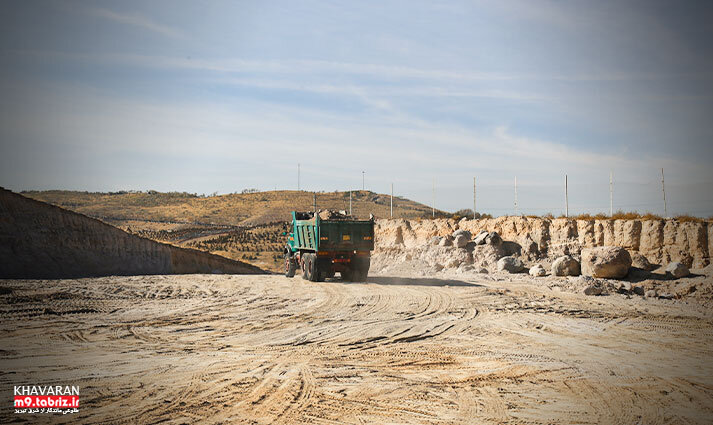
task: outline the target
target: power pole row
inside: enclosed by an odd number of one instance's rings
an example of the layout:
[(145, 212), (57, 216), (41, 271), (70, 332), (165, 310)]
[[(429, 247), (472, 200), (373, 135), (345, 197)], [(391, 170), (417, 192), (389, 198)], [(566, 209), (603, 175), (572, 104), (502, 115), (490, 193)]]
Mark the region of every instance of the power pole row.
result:
[[(664, 217), (668, 218), (667, 204), (665, 188), (665, 181), (664, 168), (661, 168), (661, 176), (662, 190), (664, 209)], [(473, 219), (476, 219), (477, 203), (476, 177), (474, 175), (473, 180)], [(568, 184), (568, 175), (565, 173), (565, 217), (569, 217)], [(610, 195), (610, 216), (613, 216), (613, 171), (610, 171), (610, 179), (609, 183)], [(518, 193), (517, 176), (515, 176), (514, 187), (514, 214), (518, 215)], [(432, 180), (432, 218), (435, 218), (435, 176)], [(297, 190), (301, 191), (301, 164), (297, 163)], [(391, 183), (390, 204), (390, 217), (393, 218), (393, 183)], [(349, 214), (352, 215), (352, 192), (350, 189), (349, 194)], [(365, 190), (365, 171), (362, 171), (362, 190)], [(316, 191), (313, 200), (315, 212), (317, 208)]]

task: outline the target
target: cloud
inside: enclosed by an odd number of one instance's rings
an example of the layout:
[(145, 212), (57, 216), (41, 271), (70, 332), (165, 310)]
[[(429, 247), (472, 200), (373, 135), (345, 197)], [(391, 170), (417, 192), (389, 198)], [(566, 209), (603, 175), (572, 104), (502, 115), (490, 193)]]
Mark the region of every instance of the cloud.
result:
[[(439, 207), (454, 210), (468, 205), (473, 175), (477, 176), (482, 205), (497, 213), (510, 212), (513, 176), (518, 175), (522, 209), (555, 211), (560, 207), (561, 183), (566, 172), (570, 177), (572, 212), (576, 202), (601, 208), (608, 207), (608, 174), (613, 168), (619, 205), (657, 205), (657, 178), (661, 165), (667, 169), (667, 182), (705, 181), (711, 175), (706, 165), (647, 155), (631, 155), (624, 151), (601, 153), (555, 141), (522, 136), (504, 125), (485, 131), (470, 130), (455, 124), (437, 123), (381, 114), (350, 113), (276, 104), (259, 100), (161, 101), (136, 98), (81, 86), (2, 86), (15, 107), (0, 119), (5, 166), (0, 171), (0, 180), (13, 189), (46, 188), (76, 188), (84, 190), (145, 189), (231, 192), (245, 187), (292, 188), (295, 163), (302, 162), (303, 188), (310, 190), (350, 189), (360, 183), (361, 170), (366, 170), (370, 188), (384, 193), (390, 182), (395, 182), (397, 194), (428, 203), (432, 177), (436, 179)], [(630, 187), (642, 184), (653, 189), (644, 195), (623, 187), (624, 182)], [(593, 184), (601, 199), (585, 198), (587, 184)], [(679, 194), (680, 206), (697, 198)]]
[(607, 82), (652, 81), (676, 78), (689, 78), (710, 79), (710, 74), (701, 72), (687, 73), (626, 72), (618, 71), (591, 73), (552, 74), (466, 71), (386, 65), (369, 63), (290, 59), (272, 60), (264, 60), (237, 58), (193, 58), (118, 53), (94, 54), (24, 50), (17, 53), (62, 59), (80, 59), (91, 62), (143, 68), (153, 68), (178, 71), (205, 71), (229, 73), (250, 73), (296, 75), (357, 75), (399, 81), (404, 79), (413, 80), (426, 80), (455, 83), (507, 81), (545, 81), (578, 83), (583, 82)]
[(86, 12), (95, 16), (103, 18), (120, 24), (132, 26), (162, 35), (167, 37), (181, 39), (185, 38), (185, 35), (180, 31), (176, 29), (156, 22), (145, 16), (137, 14), (127, 14), (121, 13), (108, 9), (95, 7), (87, 9)]

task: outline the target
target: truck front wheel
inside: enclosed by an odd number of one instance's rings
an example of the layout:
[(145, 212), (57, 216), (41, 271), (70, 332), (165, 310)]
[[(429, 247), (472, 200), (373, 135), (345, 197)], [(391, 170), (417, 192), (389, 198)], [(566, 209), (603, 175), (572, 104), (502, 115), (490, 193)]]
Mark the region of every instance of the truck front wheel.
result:
[(291, 255), (289, 251), (285, 253), (285, 276), (288, 277), (294, 277), (296, 271), (297, 265), (295, 261), (293, 256)]

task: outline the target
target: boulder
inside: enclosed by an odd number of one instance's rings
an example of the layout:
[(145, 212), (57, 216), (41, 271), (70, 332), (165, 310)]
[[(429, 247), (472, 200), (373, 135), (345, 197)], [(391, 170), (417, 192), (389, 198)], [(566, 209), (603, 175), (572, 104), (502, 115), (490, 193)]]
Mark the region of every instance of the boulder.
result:
[(434, 236), (430, 239), (429, 243), (432, 245), (439, 245), (439, 244), (443, 238), (444, 237), (438, 236)]
[(453, 243), (457, 248), (465, 248), (468, 243), (470, 238), (468, 237), (464, 234), (459, 234), (455, 236)]
[(489, 234), (487, 231), (483, 230), (475, 237), (474, 242), (477, 245), (481, 245), (485, 244), (485, 241), (487, 237)]
[(601, 278), (610, 278), (619, 279), (626, 276), (632, 263), (631, 257), (627, 250), (621, 247), (603, 246), (604, 247), (586, 248), (582, 250), (582, 256), (581, 271), (583, 275)]
[(641, 286), (634, 286), (632, 290), (633, 290), (633, 293), (637, 295), (644, 296), (645, 294), (645, 289)]
[(506, 271), (510, 273), (519, 273), (524, 269), (524, 265), (520, 259), (514, 257), (508, 256), (509, 257), (504, 257), (498, 260), (497, 265), (497, 271)]
[(656, 268), (656, 266), (653, 266), (646, 257), (638, 252), (631, 253), (632, 266), (643, 270), (650, 271)]
[(458, 237), (460, 235), (462, 235), (468, 239), (466, 240), (470, 240), (472, 236), (471, 232), (467, 230), (463, 229), (460, 229), (453, 232), (452, 236), (454, 239)]
[(498, 233), (496, 232), (490, 232), (485, 238), (485, 243), (487, 244), (496, 246), (501, 244), (502, 243), (502, 239)]
[(439, 242), (439, 246), (443, 246), (444, 247), (453, 245), (453, 238), (449, 236), (445, 236), (447, 237), (443, 237)]
[(690, 273), (688, 268), (684, 264), (677, 262), (673, 262), (668, 264), (665, 270), (666, 274), (671, 277), (676, 278), (676, 279), (688, 276)]
[(566, 255), (558, 258), (552, 263), (551, 270), (552, 275), (557, 276), (576, 276), (580, 275), (580, 266), (579, 262), (570, 256)]
[(448, 260), (445, 265), (445, 268), (457, 268), (463, 264), (462, 260), (458, 258), (452, 258)]
[(531, 276), (539, 277), (544, 276), (546, 275), (546, 271), (542, 265), (538, 264), (530, 268), (529, 273)]
[(648, 290), (646, 290), (644, 296), (647, 298), (656, 298), (657, 296), (657, 291), (652, 289)]

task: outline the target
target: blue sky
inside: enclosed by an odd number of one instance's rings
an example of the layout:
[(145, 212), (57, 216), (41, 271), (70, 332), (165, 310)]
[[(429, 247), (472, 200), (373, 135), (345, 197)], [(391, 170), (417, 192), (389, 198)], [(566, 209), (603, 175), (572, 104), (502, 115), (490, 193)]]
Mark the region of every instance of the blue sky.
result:
[(561, 213), (564, 209), (564, 175), (568, 174), (570, 212), (600, 212), (609, 210), (609, 173), (614, 174), (614, 208), (662, 213), (661, 168), (665, 168), (669, 214), (713, 215), (713, 83), (712, 7), (704, 3), (549, 1), (510, 0), (453, 2), (132, 2), (3, 2), (0, 6), (0, 153), (0, 185), (15, 190), (35, 189), (118, 190), (122, 189), (228, 193), (254, 187), (264, 190), (296, 188), (296, 163), (302, 163), (302, 189), (333, 191), (361, 187), (361, 171), (365, 169), (367, 189), (387, 194), (393, 181), (396, 194), (430, 204), (435, 178), (437, 207), (451, 211), (472, 206), (472, 178), (478, 178), (478, 210), (498, 215), (514, 213), (514, 179), (518, 179), (518, 213)]

